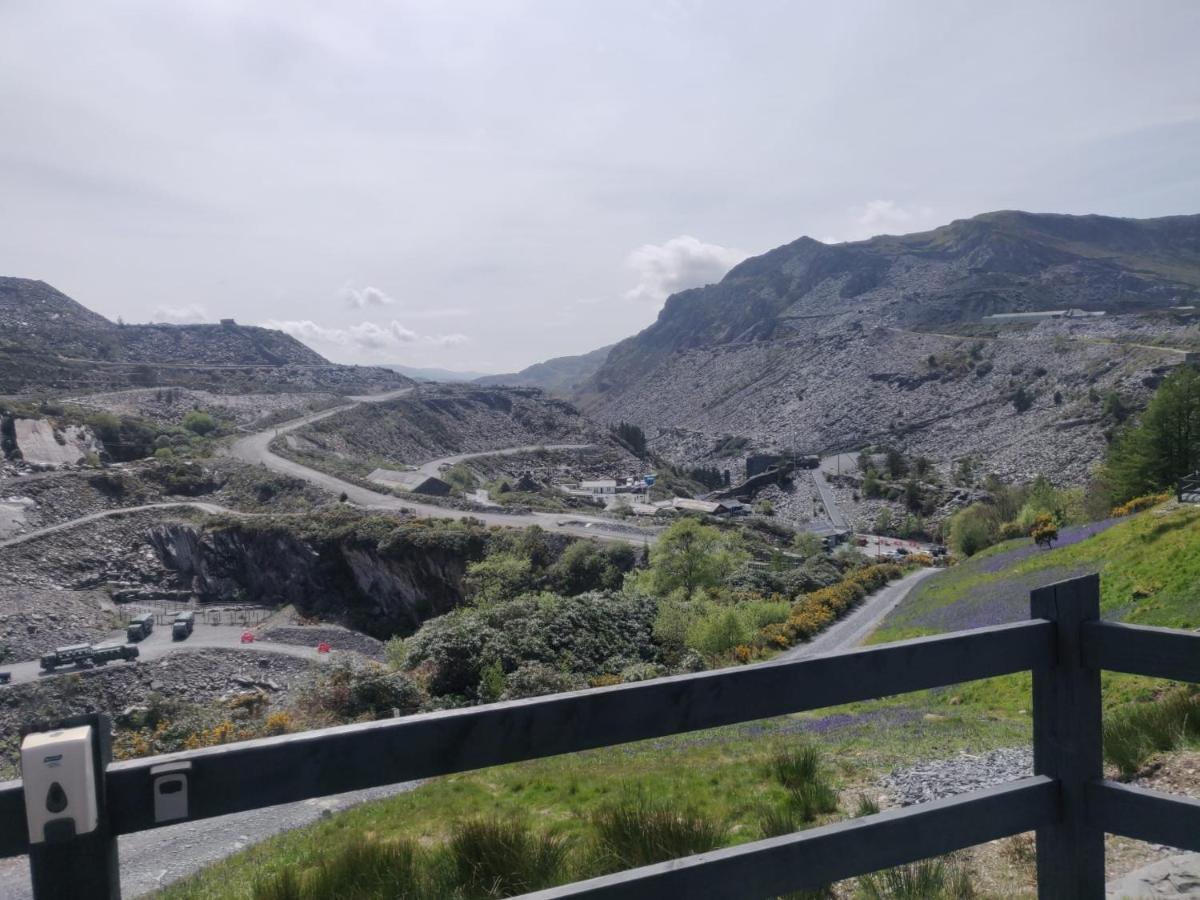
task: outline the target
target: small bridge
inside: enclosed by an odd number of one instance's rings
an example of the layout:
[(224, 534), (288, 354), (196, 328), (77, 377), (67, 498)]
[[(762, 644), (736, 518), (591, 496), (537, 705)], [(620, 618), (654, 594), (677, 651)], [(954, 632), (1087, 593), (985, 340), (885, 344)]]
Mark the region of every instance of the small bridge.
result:
[[(1106, 622), (1099, 618), (1099, 576), (1092, 575), (1033, 591), (1030, 620), (813, 657), (676, 676), (650, 681), (326, 729), (111, 764), (97, 750), (94, 770), (100, 814), (95, 832), (31, 845), (25, 810), (46, 802), (44, 795), (27, 797), (20, 781), (0, 784), (0, 858), (30, 853), (35, 898), (120, 897), (115, 839), (120, 835), (316, 797), (682, 733), (1031, 670), (1035, 775), (983, 790), (630, 870), (526, 895), (538, 898), (761, 898), (806, 889), (1029, 831), (1036, 831), (1038, 897), (1101, 900), (1105, 893), (1105, 832), (1200, 852), (1200, 801), (1103, 779), (1101, 670), (1200, 683), (1200, 634)], [(162, 802), (169, 784), (176, 800)]]

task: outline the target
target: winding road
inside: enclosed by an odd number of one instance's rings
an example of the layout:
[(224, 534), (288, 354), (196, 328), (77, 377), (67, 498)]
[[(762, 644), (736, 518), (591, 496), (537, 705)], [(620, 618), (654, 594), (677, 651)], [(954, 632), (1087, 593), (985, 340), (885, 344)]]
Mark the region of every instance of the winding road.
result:
[[(270, 444), (276, 437), (350, 409), (362, 403), (384, 402), (409, 393), (412, 389), (406, 388), (384, 394), (348, 398), (353, 402), (305, 416), (237, 440), (229, 448), (230, 455), (245, 462), (262, 465), (272, 471), (300, 479), (328, 492), (346, 496), (348, 501), (368, 509), (384, 511), (410, 511), (424, 517), (454, 519), (468, 516), (490, 525), (521, 528), (536, 524), (547, 530), (610, 541), (655, 541), (659, 529), (624, 526), (604, 518), (537, 512), (523, 515), (488, 511), (467, 512), (394, 496), (366, 488), (277, 455), (271, 451)], [(520, 447), (465, 454), (435, 460), (421, 465), (421, 471), (474, 457), (511, 454), (532, 450), (538, 447)], [(582, 448), (588, 445), (557, 445), (546, 449)]]
[(917, 585), (941, 570), (934, 568), (922, 568), (880, 589), (868, 597), (853, 611), (835, 623), (811, 641), (792, 648), (775, 657), (774, 661), (794, 660), (815, 655), (853, 649), (867, 639), (889, 613), (899, 605)]

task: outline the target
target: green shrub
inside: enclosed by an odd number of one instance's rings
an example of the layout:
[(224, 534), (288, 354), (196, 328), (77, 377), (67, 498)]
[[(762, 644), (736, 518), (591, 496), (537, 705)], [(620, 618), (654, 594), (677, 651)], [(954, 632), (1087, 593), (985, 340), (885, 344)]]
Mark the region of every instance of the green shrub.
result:
[(595, 867), (602, 872), (616, 872), (708, 851), (723, 845), (729, 833), (729, 824), (689, 809), (676, 809), (662, 802), (650, 800), (639, 794), (602, 808), (592, 815), (591, 823), (596, 834), (594, 853)]
[(182, 427), (199, 436), (206, 436), (217, 430), (219, 424), (210, 414), (197, 410), (193, 410), (186, 414), (182, 422)]
[(937, 858), (921, 861), (871, 874), (858, 879), (856, 894), (857, 900), (967, 900), (976, 896), (969, 874), (966, 869), (952, 859)]
[(564, 838), (544, 833), (536, 833), (526, 822), (510, 819), (491, 818), (471, 820), (454, 825), (446, 850), (452, 864), (458, 889), (465, 897), (506, 897), (538, 890), (567, 880), (566, 863), (569, 845)]
[(771, 756), (768, 764), (772, 777), (788, 790), (788, 812), (793, 818), (803, 822), (811, 822), (820, 815), (832, 813), (838, 808), (838, 795), (830, 781), (819, 749), (813, 745), (803, 744), (795, 747), (777, 749)]

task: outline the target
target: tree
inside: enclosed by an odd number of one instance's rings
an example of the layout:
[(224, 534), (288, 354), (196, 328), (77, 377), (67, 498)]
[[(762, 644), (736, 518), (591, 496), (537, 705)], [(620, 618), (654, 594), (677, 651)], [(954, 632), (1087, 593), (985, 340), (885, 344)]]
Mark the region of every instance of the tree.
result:
[(212, 416), (199, 410), (192, 410), (186, 414), (181, 424), (184, 428), (200, 436), (208, 435), (217, 429), (217, 422)]
[(862, 483), (862, 492), (865, 497), (870, 498), (875, 498), (881, 495), (882, 491), (881, 485), (878, 477), (873, 469), (868, 469)]
[(893, 448), (888, 448), (886, 458), (886, 464), (887, 470), (891, 478), (895, 479), (900, 478), (907, 474), (908, 470), (908, 464), (903, 454), (900, 450)]
[(1058, 537), (1058, 527), (1053, 517), (1047, 514), (1037, 516), (1031, 529), (1030, 535), (1038, 546), (1043, 546), (1048, 549)]
[(1160, 385), (1138, 424), (1121, 430), (1112, 443), (1104, 469), (1105, 480), (1111, 485), (1116, 503), (1171, 487), (1179, 478), (1200, 468), (1200, 374), (1190, 367), (1180, 367)]
[(824, 543), (819, 536), (811, 532), (798, 532), (793, 539), (793, 547), (795, 551), (807, 559), (822, 552), (824, 548)]
[(893, 518), (890, 509), (885, 506), (879, 509), (876, 521), (876, 533), (881, 534), (886, 534), (890, 533), (893, 523)]
[(914, 512), (918, 512), (923, 508), (925, 501), (924, 491), (920, 483), (914, 478), (910, 478), (905, 482), (904, 494), (905, 504), (909, 511)]
[(702, 524), (695, 518), (684, 518), (671, 525), (661, 536), (650, 552), (650, 564), (643, 581), (653, 594), (664, 597), (679, 590), (688, 600), (700, 589), (718, 587), (747, 557), (737, 534)]
[(612, 429), (614, 436), (623, 443), (636, 455), (640, 458), (645, 458), (647, 445), (645, 434), (642, 428), (635, 424), (622, 421)]
[(529, 559), (512, 553), (495, 553), (483, 560), (469, 564), (463, 581), (465, 592), (475, 606), (484, 606), (510, 600), (533, 589), (532, 568)]
[(1012, 402), (1017, 413), (1024, 413), (1032, 407), (1034, 399), (1032, 394), (1023, 386), (1020, 386), (1012, 396)]

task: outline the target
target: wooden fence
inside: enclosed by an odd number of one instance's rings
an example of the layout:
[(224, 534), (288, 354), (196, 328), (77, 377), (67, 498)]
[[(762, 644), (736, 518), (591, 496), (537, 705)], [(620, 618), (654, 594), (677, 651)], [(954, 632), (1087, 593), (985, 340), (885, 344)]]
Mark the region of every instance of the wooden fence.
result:
[[(1033, 591), (1031, 620), (778, 663), (768, 663), (257, 740), (106, 765), (103, 777), (105, 839), (163, 826), (355, 790), (704, 729), (1029, 670), (1033, 673), (1034, 776), (975, 792), (545, 890), (530, 898), (768, 898), (1033, 830), (1036, 834), (1040, 898), (1103, 898), (1105, 832), (1200, 851), (1200, 802), (1103, 780), (1100, 673), (1102, 669), (1200, 683), (1200, 634), (1103, 622), (1099, 618), (1099, 580), (1090, 575)], [(31, 857), (37, 900), (89, 884), (88, 896), (101, 896), (96, 886), (117, 883), (114, 852), (82, 852), (68, 865), (69, 843), (52, 864), (41, 851)], [(22, 784), (0, 783), (0, 857), (29, 852)], [(156, 821), (155, 780), (165, 771), (185, 771), (189, 786), (186, 818)]]

